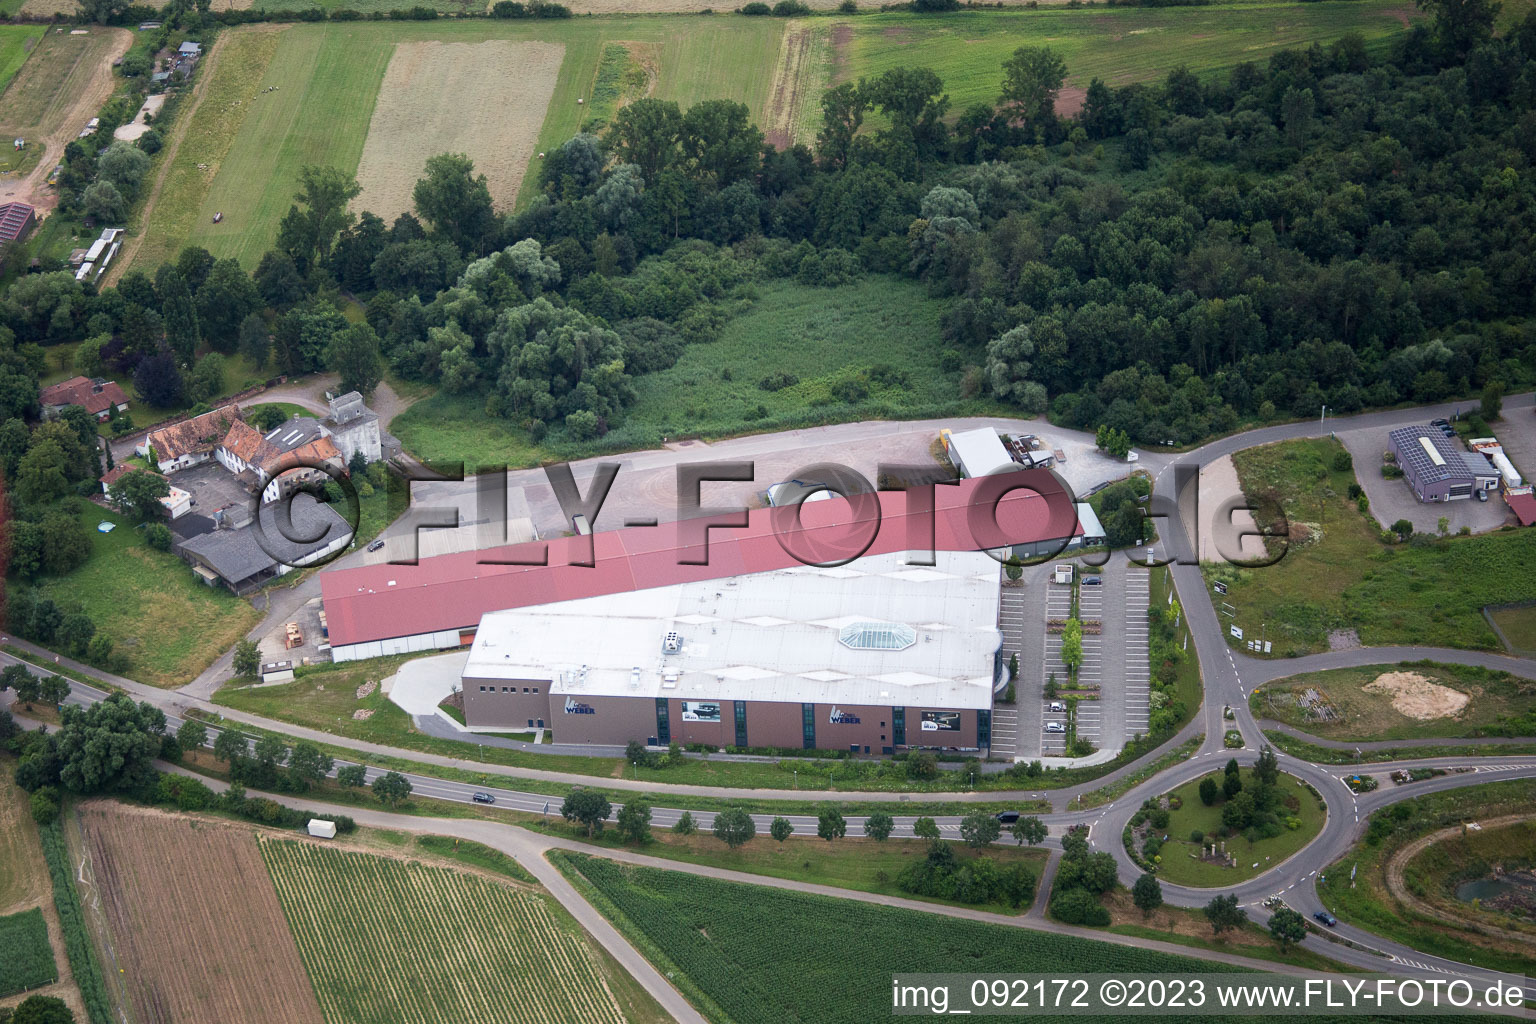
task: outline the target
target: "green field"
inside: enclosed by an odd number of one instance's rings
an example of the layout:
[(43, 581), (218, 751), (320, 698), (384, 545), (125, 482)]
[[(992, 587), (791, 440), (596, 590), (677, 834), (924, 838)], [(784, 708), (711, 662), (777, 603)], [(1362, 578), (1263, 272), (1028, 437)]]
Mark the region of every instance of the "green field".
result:
[[(1282, 807), (1280, 815), (1292, 814), (1301, 820), (1296, 830), (1285, 829), (1278, 836), (1252, 843), (1238, 834), (1225, 838), (1226, 849), (1238, 859), (1237, 867), (1228, 867), (1198, 859), (1199, 845), (1191, 841), (1191, 833), (1197, 830), (1214, 840), (1222, 826), (1222, 800), (1208, 807), (1201, 800), (1198, 793), (1200, 779), (1196, 779), (1172, 791), (1182, 802), (1181, 808), (1171, 811), (1166, 833), (1170, 839), (1163, 845), (1157, 873), (1162, 880), (1183, 885), (1215, 888), (1244, 881), (1272, 868), (1307, 845), (1322, 829), (1327, 816), (1318, 799), (1293, 776), (1282, 773), (1277, 784), (1283, 798), (1294, 798), (1295, 807)], [(1245, 788), (1253, 786), (1252, 770), (1244, 768), (1241, 773)], [(1207, 775), (1221, 782), (1223, 774), (1218, 770)]]
[(1282, 657), (1326, 650), (1331, 630), (1354, 629), (1365, 646), (1416, 645), (1499, 650), (1500, 644), (1481, 613), (1484, 606), (1536, 599), (1536, 547), (1524, 533), (1514, 530), (1444, 540), (1420, 538), (1408, 543), (1384, 543), (1375, 520), (1359, 511), (1347, 490), (1356, 482), (1355, 471), (1333, 469), (1333, 458), (1343, 447), (1329, 438), (1280, 442), (1235, 453), (1233, 459), (1245, 494), (1258, 506), (1261, 525), (1279, 507), (1292, 525), (1292, 544), (1277, 564), (1245, 570), (1225, 563), (1204, 565), (1207, 581), (1223, 581), (1229, 588), (1224, 600), (1236, 608), (1234, 624), (1273, 643), (1273, 656)]
[[(1460, 788), (1403, 801), (1372, 815), (1366, 837), (1323, 871), (1317, 890), (1324, 904), (1342, 921), (1402, 943), (1422, 952), (1527, 975), (1536, 970), (1535, 944), (1529, 941), (1502, 941), (1480, 925), (1494, 924), (1500, 915), (1481, 913), (1481, 922), (1460, 928), (1401, 903), (1385, 886), (1385, 865), (1403, 845), (1422, 835), (1463, 822), (1480, 822), (1507, 815), (1529, 814), (1536, 805), (1536, 780), (1526, 779)], [(1450, 866), (1415, 858), (1418, 875), (1406, 874), (1404, 880), (1428, 893), (1430, 886), (1460, 870), (1478, 867), (1468, 861)], [(1470, 850), (1478, 856), (1502, 860), (1506, 852), (1474, 848)], [(1530, 846), (1511, 853), (1530, 859)], [(1506, 834), (1529, 837), (1529, 832)]]
[(32, 25), (0, 25), (0, 91), (7, 87), (25, 62), (42, 37), (45, 31), (44, 27)]
[[(1315, 735), (1338, 740), (1394, 740), (1427, 737), (1469, 737), (1531, 734), (1532, 723), (1527, 717), (1536, 707), (1536, 682), (1504, 673), (1468, 666), (1421, 662), (1332, 670), (1291, 676), (1265, 684), (1251, 695), (1250, 704), (1255, 714), (1286, 723)], [(1434, 684), (1464, 693), (1470, 698), (1458, 713), (1434, 718), (1412, 717), (1394, 707), (1392, 693), (1364, 691), (1364, 687), (1389, 671), (1419, 674)], [(1312, 716), (1298, 702), (1296, 697), (1309, 688), (1325, 695), (1337, 717)]]
[(625, 866), (595, 857), (558, 853), (550, 857), (597, 899), (597, 905), (660, 970), (673, 973), (671, 980), (713, 1021), (776, 1024), (788, 1021), (863, 1023), (891, 1014), (891, 974), (898, 972), (1134, 971), (1151, 973), (1202, 970), (1200, 960), (1091, 941), (821, 896), (726, 882), (677, 872)]
[(1509, 646), (1515, 652), (1530, 653), (1536, 652), (1536, 604), (1522, 607), (1497, 609), (1489, 613), (1504, 636)]
[[(681, 17), (671, 18), (588, 18), (560, 21), (399, 22), (250, 27), (232, 30), (214, 57), (206, 95), (191, 116), (182, 148), (166, 173), (164, 189), (155, 204), (135, 263), (150, 270), (188, 244), (202, 245), (217, 257), (236, 257), (252, 268), (274, 241), (279, 220), (292, 202), (300, 169), (307, 164), (332, 164), (352, 173), (357, 167), (380, 85), (396, 43), (426, 40), (477, 42), (489, 39), (534, 40), (564, 44), (565, 56), (537, 149), (551, 150), (578, 132), (585, 113), (576, 100), (589, 94), (606, 43), (621, 41), (651, 43), (659, 49), (659, 75), (654, 95), (686, 105), (707, 98), (735, 98), (759, 113), (767, 100), (784, 21), (776, 19)], [(210, 223), (214, 212), (225, 214), (219, 226)]]
[[(698, 865), (936, 903), (950, 901), (910, 896), (895, 883), (900, 871), (927, 856), (929, 840), (892, 838), (881, 842), (859, 835), (859, 826), (850, 826), (848, 837), (830, 843), (813, 836), (795, 836), (781, 843), (762, 833), (743, 846), (733, 851), (707, 830), (686, 837), (660, 827), (653, 831), (653, 841), (638, 849), (647, 855)], [(1020, 845), (1005, 832), (999, 841), (984, 850), (975, 850), (959, 842), (948, 843), (960, 865), (983, 858), (1003, 868), (1019, 861), (1028, 864), (1038, 883), (1048, 857), (1047, 849)], [(600, 849), (637, 848), (609, 828), (597, 840), (588, 840), (582, 827), (552, 819), (546, 833), (572, 838)], [(1002, 902), (992, 904), (957, 904), (1008, 915), (1024, 914), (1030, 906), (1015, 909)], [(906, 808), (891, 807), (892, 811), (906, 813)]]
[(52, 983), (59, 978), (48, 937), (45, 920), (40, 909), (34, 908), (0, 918), (0, 998)]
[(326, 1021), (336, 1024), (393, 1023), (402, 1020), (491, 1020), (513, 1022), (560, 1020), (622, 1023), (633, 1011), (616, 994), (628, 988), (594, 952), (585, 936), (551, 908), (549, 897), (461, 872), (290, 841), (264, 840), (260, 846)]
[(957, 115), (973, 104), (996, 104), (1000, 90), (1003, 62), (1019, 45), (1049, 46), (1066, 60), (1068, 89), (1084, 89), (1095, 76), (1114, 86), (1163, 77), (1180, 64), (1197, 73), (1215, 72), (1246, 61), (1264, 62), (1277, 50), (1329, 42), (1349, 32), (1358, 32), (1369, 41), (1379, 41), (1403, 29), (1403, 16), (1417, 16), (1412, 7), (1393, 0), (1366, 0), (1359, 2), (1223, 4), (1189, 8), (1096, 8), (1091, 11), (1050, 7), (1037, 10), (973, 11), (940, 15), (891, 12), (851, 20), (853, 36), (846, 53), (839, 54), (838, 78), (856, 78), (900, 67), (927, 66), (939, 75), (951, 100), (950, 112)]
[[(127, 518), (83, 502), (80, 519), (90, 533), (93, 554), (77, 571), (63, 577), (42, 577), (37, 586), (38, 593), (59, 603), (78, 602), (95, 622), (99, 632), (115, 639), (115, 648), (129, 660), (125, 675), (142, 682), (169, 687), (185, 685), (251, 629), (262, 616), (248, 603), (225, 590), (204, 586), (179, 557), (151, 549)], [(112, 533), (98, 533), (95, 527), (104, 520), (117, 524)]]
[[(675, 367), (635, 378), (636, 402), (625, 414), (625, 422), (602, 440), (605, 449), (622, 451), (658, 446), (664, 437), (694, 436), (717, 437), (860, 419), (896, 419), (990, 412), (988, 402), (960, 398), (960, 372), (939, 369), (943, 348), (938, 321), (946, 303), (929, 298), (920, 284), (893, 278), (873, 277), (833, 290), (776, 280), (760, 286), (760, 300), (726, 325), (717, 341), (688, 346)], [(550, 438), (541, 446), (530, 445), (524, 432), (484, 415), (482, 398), (438, 395), (416, 404), (393, 421), (390, 429), (420, 458), (536, 466), (541, 459), (570, 458), (581, 452)], [(868, 398), (853, 405), (836, 399), (831, 390), (842, 382), (869, 377), (869, 369), (891, 367), (898, 376), (867, 384)], [(770, 392), (758, 386), (767, 376), (789, 369), (799, 378), (799, 384)]]
[[(598, 81), (605, 53), (613, 70), (613, 44), (640, 45), (654, 58), (657, 77), (652, 95), (687, 105), (702, 99), (725, 98), (746, 102), (759, 123), (771, 128), (775, 72), (781, 68), (785, 33), (805, 29), (813, 38), (811, 54), (795, 74), (793, 89), (804, 91), (791, 133), (805, 139), (814, 133), (820, 91), (835, 79), (864, 76), (916, 62), (930, 66), (944, 79), (954, 115), (972, 103), (996, 101), (1003, 59), (1021, 44), (1048, 44), (1060, 50), (1069, 64), (1069, 86), (1085, 86), (1094, 74), (1116, 83), (1160, 77), (1178, 63), (1205, 72), (1266, 56), (1281, 47), (1329, 41), (1352, 30), (1378, 41), (1401, 28), (1401, 4), (1364, 0), (1357, 3), (1259, 4), (1203, 9), (986, 11), (935, 16), (895, 13), (805, 22), (727, 16), (587, 17), (561, 21), (463, 21), (262, 25), (233, 29), (210, 58), (212, 78), (186, 126), (186, 138), (167, 171), (134, 262), (152, 267), (192, 243), (253, 266), (271, 244), (304, 164), (327, 163), (355, 171), (381, 83), (395, 43), (413, 41), (541, 40), (565, 45), (565, 58), (536, 147), (547, 152), (577, 132), (590, 110), (574, 101), (612, 92), (611, 74)], [(210, 222), (215, 211), (226, 215), (218, 226)]]

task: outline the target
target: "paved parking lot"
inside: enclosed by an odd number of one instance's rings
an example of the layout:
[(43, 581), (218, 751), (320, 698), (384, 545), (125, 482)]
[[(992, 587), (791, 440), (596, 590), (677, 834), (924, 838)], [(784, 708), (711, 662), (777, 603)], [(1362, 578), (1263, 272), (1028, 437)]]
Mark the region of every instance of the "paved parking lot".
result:
[(1448, 518), (1450, 532), (1457, 533), (1465, 525), (1474, 533), (1483, 533), (1503, 526), (1510, 514), (1507, 506), (1496, 494), (1484, 503), (1475, 499), (1427, 503), (1420, 503), (1405, 479), (1386, 479), (1381, 474), (1382, 454), (1390, 448), (1386, 429), (1375, 428), (1340, 432), (1337, 437), (1352, 454), (1357, 479), (1369, 499), (1371, 513), (1384, 530), (1400, 519), (1408, 519), (1418, 532), (1437, 533), (1440, 517)]
[(1528, 484), (1536, 475), (1536, 410), (1525, 404), (1516, 407), (1506, 401), (1503, 412), (1503, 419), (1493, 425), (1493, 433), (1505, 447), (1506, 454)]
[(192, 513), (204, 516), (211, 516), (215, 510), (232, 506), (239, 509), (238, 517), (244, 519), (252, 505), (253, 497), (219, 462), (210, 462), (174, 473), (167, 478), (171, 484), (192, 494)]

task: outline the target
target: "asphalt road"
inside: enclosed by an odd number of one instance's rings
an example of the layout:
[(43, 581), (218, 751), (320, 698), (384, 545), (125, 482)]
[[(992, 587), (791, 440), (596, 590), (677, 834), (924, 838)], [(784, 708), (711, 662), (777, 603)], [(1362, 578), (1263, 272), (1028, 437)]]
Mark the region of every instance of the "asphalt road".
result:
[[(1201, 664), (1205, 689), (1204, 712), (1159, 750), (1204, 732), (1204, 742), (1197, 754), (1133, 788), (1105, 807), (1075, 812), (1058, 811), (1040, 816), (1052, 827), (1048, 846), (1059, 847), (1061, 833), (1070, 823), (1089, 823), (1091, 845), (1114, 854), (1125, 881), (1141, 873), (1123, 849), (1120, 833), (1141, 802), (1210, 771), (1235, 753), (1240, 763), (1253, 762), (1264, 738), (1246, 703), (1252, 688), (1267, 680), (1304, 671), (1424, 658), (1499, 668), (1536, 679), (1536, 663), (1489, 654), (1424, 648), (1359, 649), (1277, 661), (1248, 658), (1231, 650), (1197, 565), (1175, 563), (1171, 568)], [(1341, 780), (1354, 768), (1324, 767), (1281, 755), (1281, 769), (1310, 783), (1323, 796), (1329, 814), (1321, 834), (1299, 854), (1226, 891), (1236, 893), (1255, 919), (1263, 919), (1262, 898), (1280, 892), (1287, 904), (1309, 917), (1323, 907), (1316, 891), (1316, 872), (1342, 855), (1358, 837), (1371, 811), (1425, 792), (1501, 779), (1536, 777), (1536, 758), (1498, 757), (1432, 759), (1372, 764), (1373, 773), (1426, 765), (1447, 769), (1446, 775), (1357, 797)], [(908, 801), (911, 794), (714, 789), (467, 764), (451, 759), (369, 745), (219, 708), (226, 717), (290, 736), (485, 771), (479, 785), (409, 774), (416, 795), (469, 803), (477, 791), (492, 794), (496, 807), (543, 814), (558, 813), (557, 798), (507, 788), (505, 779), (519, 776), (659, 794), (678, 793), (752, 799), (790, 799), (835, 802)], [(1493, 972), (1420, 953), (1341, 922), (1335, 932), (1364, 950), (1309, 937), (1305, 944), (1346, 964), (1398, 973), (1486, 978)], [(1250, 431), (1177, 456), (1148, 459), (1142, 466), (1155, 472), (1156, 492), (1191, 519), (1193, 480), (1181, 495), (1172, 493), (1175, 466), (1194, 466), (1243, 448), (1282, 439), (1323, 435), (1333, 424), (1301, 423)], [(1099, 788), (1138, 769), (1155, 751), (1138, 763), (1071, 790), (934, 794), (934, 800), (998, 802), (1048, 797), (1059, 806), (1080, 792)], [(1454, 412), (1456, 405), (1376, 413), (1347, 420), (1349, 428), (1389, 428)], [(187, 705), (213, 707), (186, 692), (172, 693), (121, 680), (136, 698), (149, 700), (164, 710), (173, 729)], [(1164, 883), (1165, 900), (1176, 905), (1203, 905), (1213, 893)], [(1159, 531), (1176, 550), (1190, 537), (1176, 513), (1170, 527)], [(103, 690), (75, 683), (69, 701), (86, 704), (106, 696)], [(663, 828), (675, 823), (682, 810), (655, 806), (652, 821)], [(788, 815), (797, 835), (815, 834), (816, 818)], [(1223, 736), (1228, 728), (1238, 729), (1246, 744), (1240, 752), (1224, 749)], [(1011, 923), (1063, 932), (1064, 927), (1032, 916)], [(821, 887), (751, 876), (752, 882), (808, 890)], [(642, 453), (635, 461), (661, 466), (675, 453)], [(910, 836), (914, 816), (897, 814), (895, 835)], [(960, 817), (936, 818), (943, 833), (958, 836)], [(392, 827), (420, 828), (419, 818), (388, 815)], [(861, 834), (864, 818), (848, 817), (849, 835)], [(712, 826), (712, 812), (693, 812), (701, 828)], [(767, 831), (772, 815), (754, 815), (760, 833)], [(665, 860), (660, 866), (689, 871), (691, 866)], [(1514, 396), (1508, 405), (1528, 405), (1530, 396)], [(950, 914), (951, 909), (918, 904), (921, 909)], [(1234, 719), (1223, 719), (1223, 706), (1231, 706)], [(834, 889), (835, 894), (853, 899), (862, 896)], [(1528, 996), (1536, 999), (1536, 986), (1527, 985)], [(752, 447), (774, 442), (754, 438)], [(0, 664), (17, 660), (0, 654)], [(359, 817), (354, 808), (338, 810)]]

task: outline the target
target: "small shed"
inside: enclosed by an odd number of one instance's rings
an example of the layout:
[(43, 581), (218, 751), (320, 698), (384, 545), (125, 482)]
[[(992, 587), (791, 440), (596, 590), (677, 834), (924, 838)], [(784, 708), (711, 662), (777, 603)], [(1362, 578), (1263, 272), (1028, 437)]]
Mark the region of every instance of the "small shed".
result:
[(309, 835), (313, 837), (332, 839), (337, 836), (337, 827), (334, 821), (320, 819), (310, 819), (307, 826)]
[(291, 681), (295, 678), (292, 661), (286, 660), (263, 664), (261, 670), (261, 678), (263, 683), (283, 682)]
[(199, 43), (191, 41), (184, 41), (178, 49), (177, 54), (183, 57), (190, 56), (195, 58), (200, 55), (201, 47)]
[(1070, 563), (1057, 564), (1054, 568), (1053, 577), (1054, 583), (1066, 585), (1071, 584), (1074, 573), (1074, 566)]

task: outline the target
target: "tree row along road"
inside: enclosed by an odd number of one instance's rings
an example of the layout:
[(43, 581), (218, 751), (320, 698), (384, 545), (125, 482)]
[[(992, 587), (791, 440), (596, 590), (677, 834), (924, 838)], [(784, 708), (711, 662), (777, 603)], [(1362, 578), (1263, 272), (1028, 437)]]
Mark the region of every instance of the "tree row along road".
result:
[[(1329, 813), (1323, 832), (1300, 853), (1249, 881), (1219, 890), (1204, 890), (1163, 883), (1166, 902), (1180, 906), (1201, 906), (1217, 892), (1236, 894), (1258, 921), (1268, 916), (1258, 903), (1272, 892), (1283, 891), (1287, 904), (1309, 915), (1322, 907), (1315, 890), (1317, 867), (1338, 858), (1363, 832), (1362, 822), (1373, 810), (1422, 793), (1501, 779), (1536, 777), (1536, 758), (1426, 759), (1374, 765), (1377, 772), (1416, 767), (1476, 768), (1396, 789), (1357, 796), (1341, 781), (1347, 769), (1326, 769), (1282, 755), (1281, 768), (1310, 782), (1324, 798)], [(349, 815), (365, 823), (463, 836), (462, 828), (497, 829), (487, 841), (534, 868), (525, 855), (531, 844), (539, 851), (557, 846), (669, 869), (709, 873), (738, 880), (883, 903), (1113, 941), (1119, 937), (1060, 925), (1037, 915), (1016, 918), (739, 873), (718, 872), (685, 863), (606, 849), (600, 850), (487, 821), (428, 819), (273, 795), (290, 805)], [(1056, 850), (1068, 824), (1088, 824), (1091, 847), (1114, 854), (1123, 881), (1141, 872), (1124, 851), (1121, 830), (1143, 800), (1218, 768), (1223, 759), (1234, 754), (1241, 765), (1254, 763), (1256, 750), (1228, 751), (1211, 748), (1132, 789), (1109, 806), (1088, 811), (1041, 815), (1054, 834), (1043, 845)], [(1309, 935), (1308, 948), (1352, 966), (1380, 971), (1389, 959), (1408, 973), (1449, 974), (1477, 979), (1493, 977), (1493, 972), (1424, 954), (1341, 923), (1336, 933), (1364, 948), (1353, 948)], [(559, 814), (559, 797), (448, 781), (429, 776), (407, 774), (416, 796), (470, 804), (476, 791), (494, 794), (497, 808), (554, 816)], [(659, 828), (675, 826), (683, 810), (656, 806), (652, 820)], [(816, 835), (816, 817), (786, 814), (798, 836)], [(936, 816), (941, 833), (958, 839), (960, 816)], [(898, 816), (894, 836), (912, 837), (915, 816)], [(72, 703), (89, 703), (106, 695), (100, 691), (72, 694)], [(700, 829), (713, 828), (714, 813), (692, 812)], [(767, 833), (773, 815), (751, 815), (758, 833)], [(849, 816), (850, 834), (862, 832), (866, 817)], [(366, 772), (369, 783), (384, 772), (371, 768)], [(1312, 870), (1295, 867), (1304, 855)], [(173, 716), (167, 716), (170, 729), (181, 723)], [(351, 763), (338, 760), (332, 773)], [(210, 729), (210, 745), (218, 732)]]

